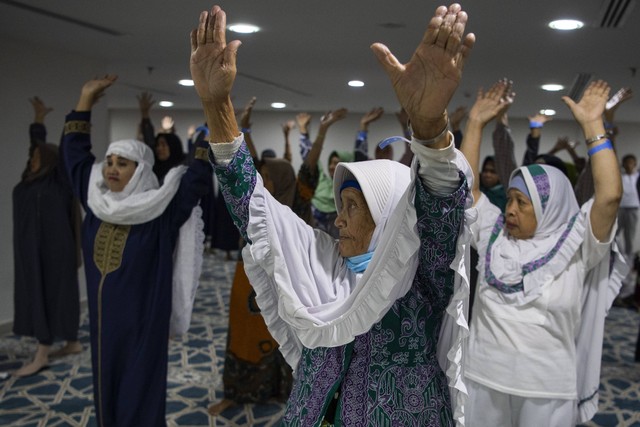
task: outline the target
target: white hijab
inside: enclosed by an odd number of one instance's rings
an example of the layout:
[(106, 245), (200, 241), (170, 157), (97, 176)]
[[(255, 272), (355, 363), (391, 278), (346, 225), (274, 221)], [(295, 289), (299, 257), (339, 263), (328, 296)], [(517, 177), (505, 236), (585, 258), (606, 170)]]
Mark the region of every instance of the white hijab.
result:
[(548, 165), (533, 164), (516, 169), (511, 176), (509, 187), (511, 189), (514, 177), (519, 176), (523, 178), (532, 202), (537, 222), (537, 226), (533, 237), (526, 239), (516, 239), (509, 236), (504, 229), (504, 215), (500, 216), (495, 224), (487, 251), (485, 278), (488, 284), (500, 289), (504, 296), (524, 290), (524, 303), (539, 295), (539, 281), (533, 280), (529, 276), (543, 266), (554, 275), (565, 269), (582, 241), (581, 231), (584, 227), (574, 227), (580, 209), (575, 198), (573, 189), (570, 182), (562, 172), (556, 168)]
[(390, 216), (398, 204), (404, 192), (411, 182), (410, 168), (395, 161), (387, 160), (347, 163), (339, 163), (334, 174), (334, 196), (337, 212), (341, 212), (342, 204), (340, 189), (344, 182), (348, 180), (356, 180), (360, 186), (375, 224), (375, 228), (368, 248), (368, 252), (375, 250), (386, 226)]
[(104, 180), (103, 172), (105, 161), (93, 165), (89, 181), (88, 196), (88, 206), (97, 217), (106, 222), (122, 225), (132, 225), (145, 223), (159, 217), (164, 211), (176, 193), (178, 189), (182, 175), (186, 172), (186, 166), (181, 166), (171, 169), (165, 178), (163, 186), (159, 186), (158, 181), (153, 171), (154, 158), (152, 150), (144, 143), (134, 140), (121, 140), (110, 143), (104, 158), (114, 154), (138, 163), (136, 169), (130, 180), (121, 192), (113, 192), (109, 190)]
[[(137, 168), (122, 192), (113, 192), (108, 189), (103, 176), (104, 161), (93, 165), (90, 176), (88, 194), (88, 206), (99, 219), (113, 224), (124, 225), (142, 224), (158, 218), (165, 210), (177, 192), (183, 175), (187, 171), (187, 166), (176, 166), (167, 173), (161, 188), (153, 171), (154, 158), (152, 150), (145, 144), (136, 140), (120, 140), (110, 144), (104, 158), (114, 154), (136, 162)], [(173, 255), (172, 294), (172, 310), (170, 324), (170, 336), (180, 335), (188, 331), (196, 291), (199, 281), (202, 264), (204, 233), (200, 207), (196, 206), (192, 211), (190, 218), (181, 226)]]

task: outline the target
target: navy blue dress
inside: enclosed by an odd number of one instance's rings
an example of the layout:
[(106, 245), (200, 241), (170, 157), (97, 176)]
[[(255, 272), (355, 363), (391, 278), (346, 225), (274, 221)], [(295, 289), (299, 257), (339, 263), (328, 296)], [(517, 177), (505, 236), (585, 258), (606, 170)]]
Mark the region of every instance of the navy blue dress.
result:
[(165, 416), (169, 323), (171, 309), (173, 254), (180, 227), (189, 217), (193, 208), (207, 191), (212, 171), (208, 161), (194, 160), (182, 178), (178, 191), (162, 215), (155, 219), (139, 225), (118, 225), (105, 222), (96, 217), (87, 206), (87, 194), (90, 171), (95, 159), (91, 152), (90, 134), (86, 125), (90, 119), (90, 112), (72, 112), (67, 116), (62, 148), (74, 190), (84, 206), (86, 214), (82, 229), (82, 247), (84, 255), (90, 320), (94, 397), (98, 426), (166, 426)]

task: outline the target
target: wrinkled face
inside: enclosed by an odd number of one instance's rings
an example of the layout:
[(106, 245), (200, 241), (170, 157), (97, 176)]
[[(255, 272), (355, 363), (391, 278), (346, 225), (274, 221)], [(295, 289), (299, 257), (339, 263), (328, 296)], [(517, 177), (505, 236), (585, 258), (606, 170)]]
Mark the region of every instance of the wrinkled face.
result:
[(32, 153), (31, 159), (29, 161), (29, 168), (31, 173), (35, 173), (39, 171), (41, 167), (41, 158), (40, 151), (39, 147), (35, 147)]
[(121, 192), (129, 182), (135, 171), (137, 166), (136, 162), (114, 154), (107, 156), (103, 170), (103, 177), (110, 191), (115, 192)]
[(510, 188), (507, 194), (507, 203), (505, 211), (505, 225), (507, 233), (512, 237), (519, 239), (528, 239), (534, 236), (537, 226), (537, 221), (535, 215), (534, 207), (529, 198), (524, 193), (514, 188)]
[(336, 167), (340, 161), (340, 158), (337, 156), (332, 156), (329, 162), (328, 170), (330, 178), (333, 179)]
[(345, 188), (341, 193), (342, 207), (334, 223), (339, 230), (339, 251), (341, 256), (348, 257), (359, 255), (366, 253), (375, 228), (375, 224), (363, 194), (362, 192), (354, 188)]
[(629, 157), (624, 159), (623, 163), (623, 167), (626, 173), (629, 174), (635, 172), (637, 164), (636, 160), (632, 157)]
[(499, 184), (499, 177), (496, 170), (494, 161), (489, 160), (484, 163), (480, 176), (481, 183), (484, 188), (491, 188), (498, 184)]
[(165, 138), (163, 137), (159, 137), (156, 144), (155, 149), (156, 158), (160, 161), (166, 161), (170, 156), (170, 149), (168, 144)]

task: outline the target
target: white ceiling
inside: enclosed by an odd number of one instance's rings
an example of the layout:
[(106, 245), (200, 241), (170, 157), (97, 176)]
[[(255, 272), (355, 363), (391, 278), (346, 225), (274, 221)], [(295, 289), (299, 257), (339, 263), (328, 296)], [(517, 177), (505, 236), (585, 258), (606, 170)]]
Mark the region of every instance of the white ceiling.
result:
[[(256, 110), (267, 110), (272, 101), (286, 102), (288, 111), (322, 111), (343, 107), (358, 113), (380, 105), (390, 112), (399, 108), (387, 79), (368, 47), (374, 42), (384, 42), (401, 61), (408, 61), (438, 3), (414, 0), (231, 0), (220, 5), (227, 11), (228, 23), (245, 22), (257, 25), (263, 30), (255, 35), (235, 35), (243, 42), (238, 55), (238, 75), (234, 89), (234, 100), (238, 107), (255, 95), (258, 99)], [(472, 105), (478, 86), (487, 87), (503, 75), (513, 80), (517, 98), (511, 112), (512, 117), (525, 117), (544, 107), (558, 110), (558, 118), (569, 118), (568, 110), (560, 100), (561, 93), (543, 92), (538, 86), (552, 82), (570, 87), (578, 73), (590, 73), (609, 82), (614, 91), (624, 86), (640, 91), (635, 71), (640, 63), (640, 7), (634, 7), (636, 0), (470, 0), (460, 2), (469, 15), (468, 31), (476, 33), (477, 42), (465, 68), (463, 80), (451, 106)], [(189, 32), (197, 23), (199, 12), (212, 7), (213, 3), (199, 0), (132, 1), (64, 0), (45, 2), (34, 0), (0, 0), (0, 34), (10, 39), (47, 46), (87, 56), (106, 59), (109, 72), (120, 75), (119, 83), (109, 91), (108, 108), (137, 108), (136, 94), (143, 90), (152, 91), (154, 98), (174, 101), (176, 108), (200, 108), (194, 89), (177, 86), (177, 80), (189, 77)], [(586, 27), (578, 31), (561, 33), (549, 29), (546, 24), (555, 18), (578, 18), (586, 22)], [(628, 11), (617, 26), (605, 29), (599, 24), (607, 5), (626, 7)], [(616, 119), (637, 122), (640, 117), (640, 94), (619, 109)], [(357, 89), (347, 87), (346, 82), (351, 79), (364, 80), (367, 86)]]

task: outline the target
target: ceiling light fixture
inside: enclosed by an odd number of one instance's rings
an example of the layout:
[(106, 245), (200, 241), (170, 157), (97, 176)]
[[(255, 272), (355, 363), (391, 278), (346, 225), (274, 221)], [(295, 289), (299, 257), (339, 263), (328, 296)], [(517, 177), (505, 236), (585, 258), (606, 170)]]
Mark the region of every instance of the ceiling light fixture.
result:
[(194, 86), (194, 81), (190, 79), (180, 79), (178, 83), (183, 86), (189, 86), (187, 87)]
[(242, 34), (249, 34), (259, 32), (260, 28), (254, 25), (248, 24), (234, 24), (229, 26), (226, 28), (230, 31)]
[(552, 116), (556, 114), (556, 111), (552, 109), (541, 109), (539, 112), (540, 114), (548, 116)]
[(553, 21), (548, 24), (550, 28), (557, 30), (564, 31), (569, 31), (579, 29), (583, 27), (584, 23), (581, 21), (570, 19), (561, 19)]
[(545, 84), (540, 87), (544, 90), (547, 91), (555, 92), (560, 91), (564, 89), (564, 86), (559, 84)]
[(364, 82), (363, 82), (359, 80), (352, 80), (348, 82), (348, 85), (351, 87), (362, 87), (365, 85)]
[(169, 101), (160, 101), (158, 104), (159, 106), (164, 107), (171, 107), (175, 104), (173, 102)]
[(282, 109), (286, 107), (286, 104), (282, 102), (273, 102), (272, 104), (271, 102), (271, 107), (275, 109)]

